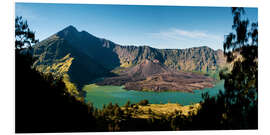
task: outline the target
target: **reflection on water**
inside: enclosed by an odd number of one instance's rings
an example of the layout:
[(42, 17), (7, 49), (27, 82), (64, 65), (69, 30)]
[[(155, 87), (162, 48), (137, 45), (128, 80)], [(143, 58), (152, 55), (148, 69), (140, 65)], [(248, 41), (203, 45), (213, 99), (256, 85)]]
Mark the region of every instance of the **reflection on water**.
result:
[(144, 99), (147, 99), (150, 103), (154, 104), (165, 103), (171, 102), (169, 103), (178, 103), (184, 105), (200, 102), (202, 99), (201, 93), (209, 92), (210, 96), (214, 96), (218, 94), (219, 90), (225, 91), (224, 90), (224, 81), (220, 81), (216, 83), (216, 85), (212, 88), (206, 88), (202, 90), (194, 90), (194, 93), (182, 92), (144, 92), (132, 90), (126, 90), (121, 86), (98, 86), (93, 84), (89, 85), (87, 85), (82, 89), (88, 92), (87, 93), (85, 99), (86, 102), (91, 102), (95, 105), (94, 106), (101, 109), (103, 104), (107, 104), (111, 102), (114, 104), (116, 103), (120, 105), (121, 106), (125, 104), (128, 100), (132, 103), (136, 103)]

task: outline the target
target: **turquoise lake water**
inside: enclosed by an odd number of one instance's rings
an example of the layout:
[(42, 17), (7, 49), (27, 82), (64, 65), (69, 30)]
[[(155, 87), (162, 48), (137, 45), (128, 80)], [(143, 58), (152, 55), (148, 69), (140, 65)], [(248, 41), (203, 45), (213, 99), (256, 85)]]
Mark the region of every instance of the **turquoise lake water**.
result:
[(96, 108), (102, 108), (103, 104), (109, 104), (111, 101), (114, 105), (116, 103), (121, 106), (125, 104), (128, 100), (132, 103), (137, 103), (142, 100), (147, 99), (150, 103), (154, 104), (165, 103), (171, 102), (169, 103), (178, 103), (184, 105), (188, 105), (193, 103), (197, 103), (201, 101), (202, 101), (202, 93), (209, 92), (209, 96), (214, 96), (218, 94), (219, 90), (224, 91), (224, 81), (218, 81), (214, 87), (212, 88), (207, 88), (200, 90), (194, 90), (194, 93), (182, 92), (146, 92), (131, 90), (127, 90), (123, 89), (123, 86), (103, 86), (91, 85), (87, 85), (82, 89), (88, 92), (87, 93), (85, 99), (86, 102), (92, 102)]

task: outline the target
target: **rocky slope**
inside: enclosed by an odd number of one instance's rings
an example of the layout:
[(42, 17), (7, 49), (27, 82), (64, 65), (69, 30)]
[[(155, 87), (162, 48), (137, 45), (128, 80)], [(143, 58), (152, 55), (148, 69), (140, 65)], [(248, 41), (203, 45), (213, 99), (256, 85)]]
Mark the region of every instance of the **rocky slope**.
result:
[(98, 38), (84, 31), (79, 32), (74, 26), (69, 26), (48, 38), (33, 46), (32, 54), (37, 58), (33, 66), (43, 72), (49, 72), (54, 74), (57, 76), (66, 76), (70, 82), (74, 83), (79, 89), (84, 85), (90, 83), (98, 78), (112, 76), (110, 71), (118, 67), (122, 67), (124, 69), (129, 69), (141, 63), (146, 60), (154, 61), (155, 60), (169, 68), (174, 70), (185, 71), (195, 71), (207, 73), (208, 72), (216, 72), (225, 66), (225, 58), (221, 50), (216, 51), (208, 47), (197, 47), (186, 49), (158, 49), (147, 46), (122, 46), (105, 39)]
[(96, 83), (99, 85), (124, 85), (125, 89), (131, 90), (150, 91), (178, 91), (191, 92), (196, 89), (201, 89), (209, 87), (213, 87), (213, 85), (214, 79), (207, 77), (206, 76), (188, 72), (182, 72), (168, 68), (157, 60), (152, 61), (150, 60), (144, 60), (139, 64), (123, 72), (119, 73), (119, 76), (112, 77), (108, 77), (103, 80), (99, 82)]

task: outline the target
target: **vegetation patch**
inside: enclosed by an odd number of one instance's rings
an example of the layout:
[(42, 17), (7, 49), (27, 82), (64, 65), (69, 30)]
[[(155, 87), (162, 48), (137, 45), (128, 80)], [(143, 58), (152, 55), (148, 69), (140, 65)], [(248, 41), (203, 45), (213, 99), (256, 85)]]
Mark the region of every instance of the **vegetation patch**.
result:
[(140, 105), (140, 101), (137, 105), (133, 105), (132, 109), (130, 110), (133, 110), (137, 108), (137, 111), (134, 111), (133, 116), (135, 118), (143, 118), (145, 119), (153, 117), (157, 118), (161, 118), (163, 115), (168, 116), (168, 115), (172, 115), (177, 112), (181, 113), (183, 115), (188, 116), (192, 114), (196, 114), (198, 109), (200, 108), (200, 104), (198, 103), (190, 105), (183, 106), (179, 104), (175, 103), (160, 104), (156, 104)]

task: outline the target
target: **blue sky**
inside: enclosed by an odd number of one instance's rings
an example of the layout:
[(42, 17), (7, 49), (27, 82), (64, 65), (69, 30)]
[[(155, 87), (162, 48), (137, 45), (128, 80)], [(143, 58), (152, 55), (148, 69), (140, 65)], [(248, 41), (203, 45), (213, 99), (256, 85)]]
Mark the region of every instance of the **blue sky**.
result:
[[(208, 46), (214, 49), (222, 49), (224, 38), (225, 35), (232, 31), (231, 27), (232, 21), (231, 9), (227, 7), (194, 7), (172, 6), (154, 6), (108, 5), (76, 4), (61, 4), (27, 3), (16, 3), (15, 8), (15, 16), (21, 16), (28, 21), (30, 28), (36, 32), (36, 36), (40, 41), (70, 25), (75, 26), (79, 31), (84, 30), (98, 37), (108, 39), (116, 43), (123, 45), (146, 45), (157, 48), (188, 48), (198, 46)], [(251, 22), (257, 21), (258, 12), (257, 8), (246, 8), (246, 17), (248, 17)]]

